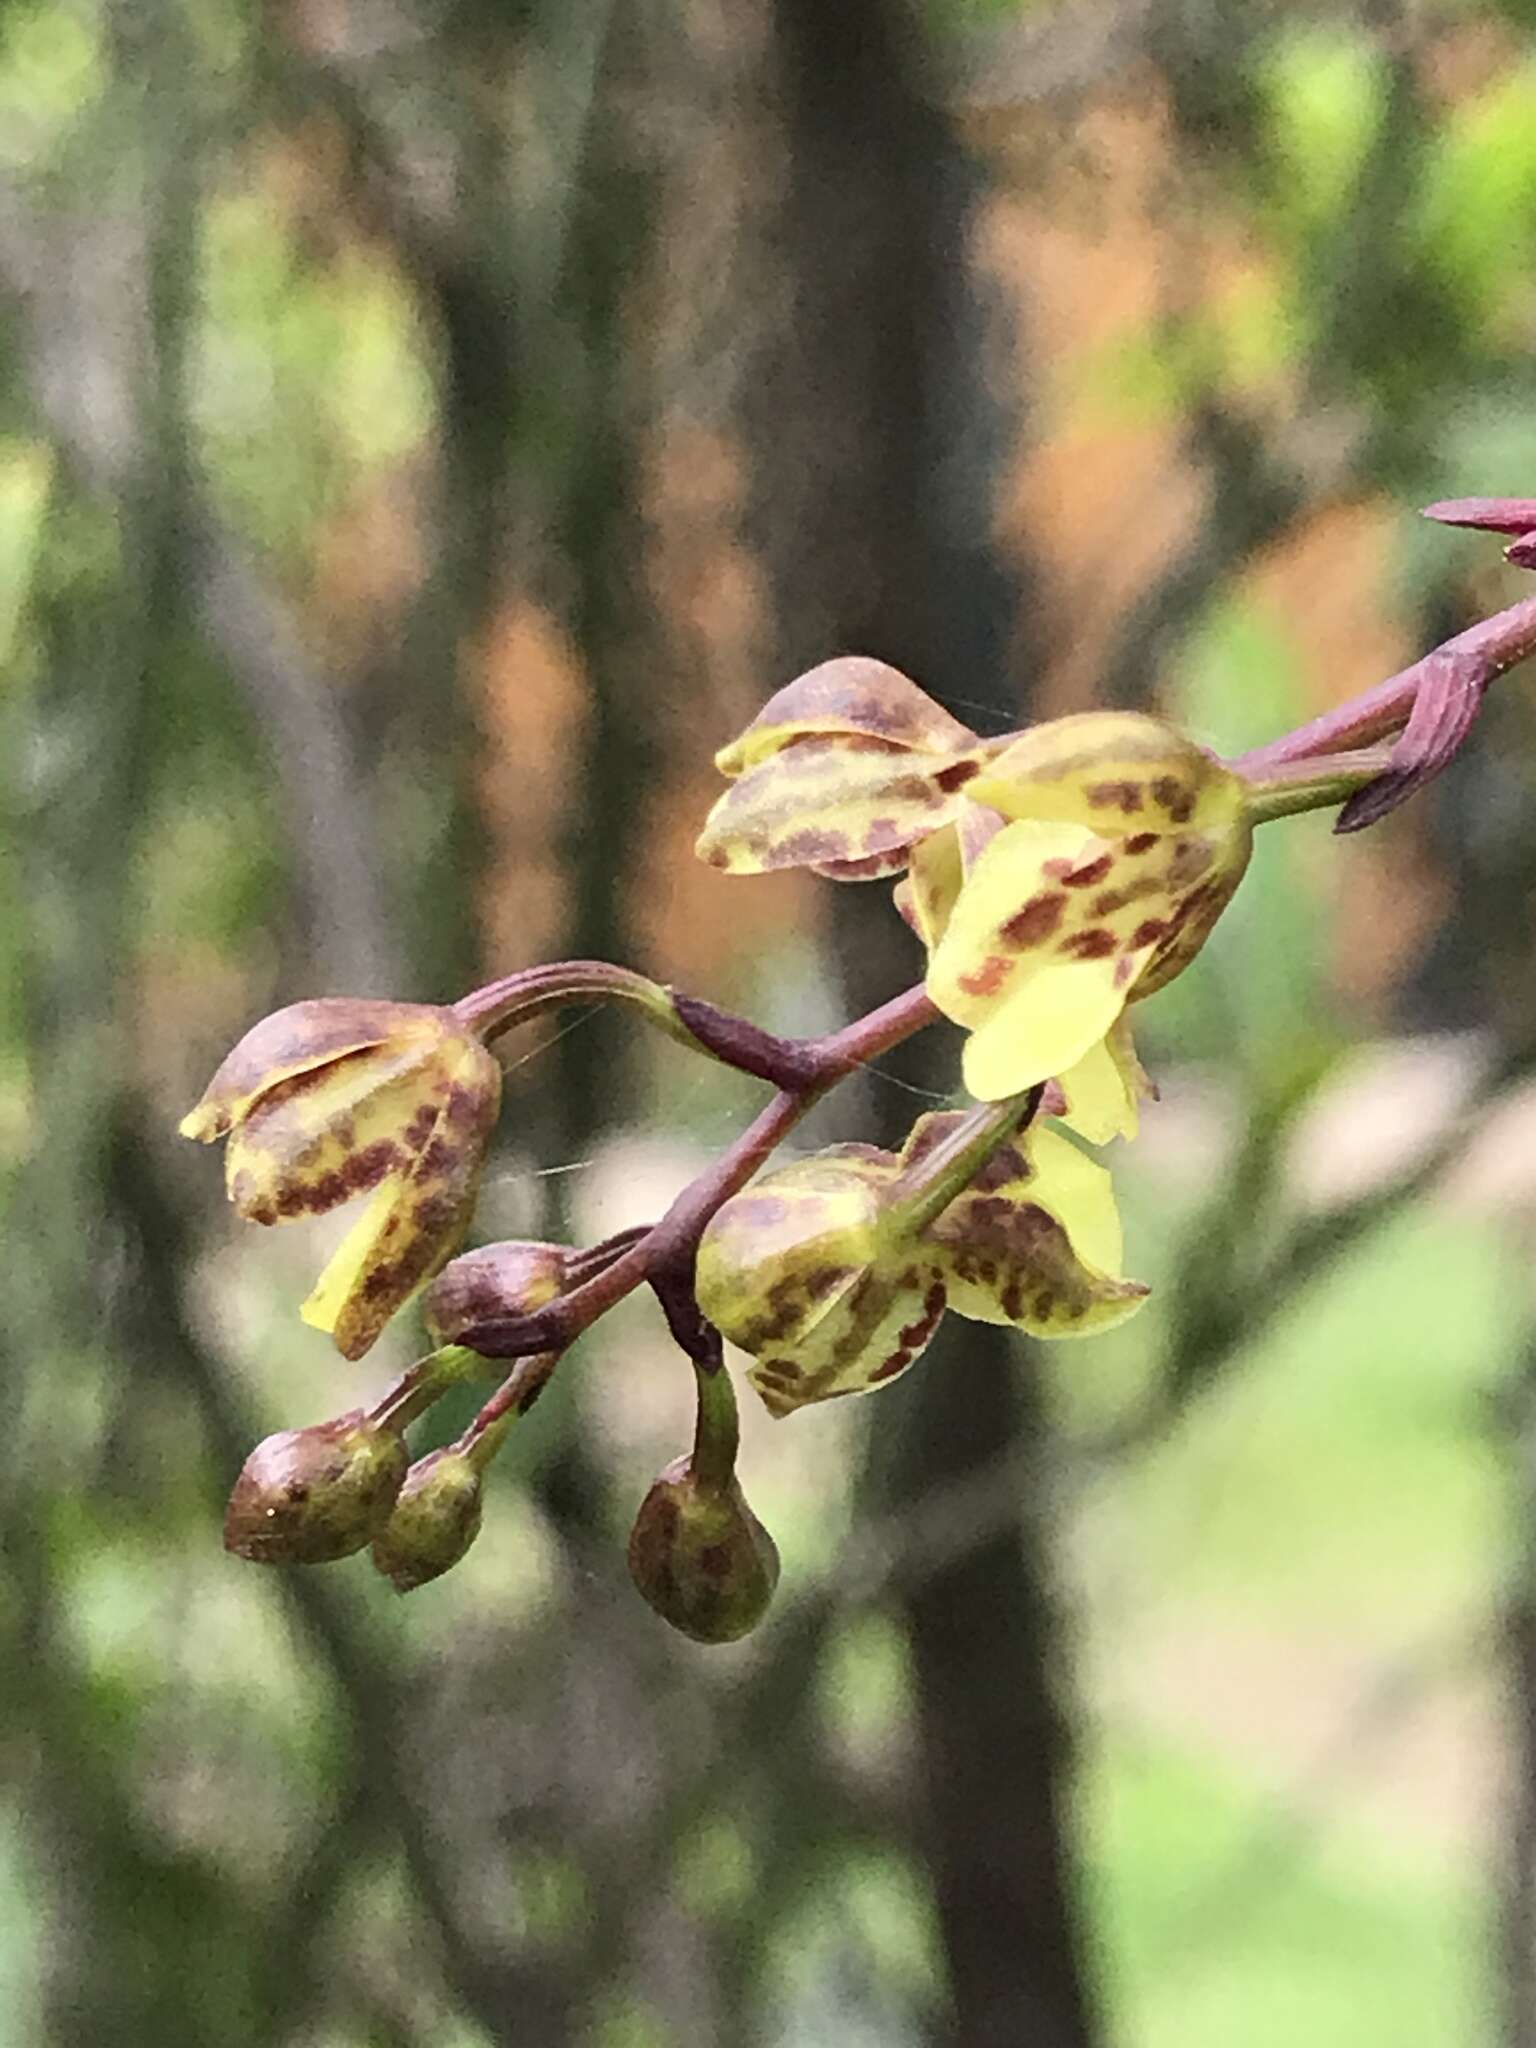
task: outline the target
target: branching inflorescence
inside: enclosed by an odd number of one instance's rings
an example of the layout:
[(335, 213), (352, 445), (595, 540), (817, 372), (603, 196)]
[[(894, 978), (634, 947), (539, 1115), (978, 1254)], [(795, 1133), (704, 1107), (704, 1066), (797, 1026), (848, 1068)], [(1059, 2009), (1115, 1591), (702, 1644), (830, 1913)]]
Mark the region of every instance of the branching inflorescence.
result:
[[(1258, 823), (1336, 805), (1340, 832), (1374, 823), (1442, 769), (1465, 740), (1489, 682), (1536, 649), (1536, 598), (1461, 633), (1400, 674), (1266, 746), (1224, 762), (1165, 721), (1138, 713), (1094, 712), (982, 739), (881, 661), (835, 658), (784, 687), (717, 760), (730, 785), (705, 823), (700, 856), (729, 874), (804, 866), (838, 881), (896, 878), (895, 903), (928, 952), (925, 981), (831, 1035), (794, 1041), (609, 962), (567, 961), (511, 975), (444, 1007), (339, 997), (301, 1001), (260, 1022), (230, 1053), (181, 1130), (203, 1141), (225, 1138), (228, 1195), (241, 1215), (267, 1225), (369, 1198), (301, 1311), (353, 1360), (419, 1291), (432, 1349), (367, 1408), (269, 1438), (251, 1454), (228, 1504), (226, 1546), (250, 1560), (319, 1563), (367, 1548), (399, 1590), (416, 1588), (457, 1563), (479, 1532), (482, 1472), (580, 1334), (643, 1282), (653, 1290), (697, 1381), (695, 1443), (658, 1478), (640, 1507), (628, 1551), (638, 1589), (662, 1617), (700, 1642), (736, 1640), (762, 1617), (779, 1573), (776, 1552), (736, 1481), (737, 1411), (721, 1337), (750, 1354), (749, 1381), (773, 1415), (886, 1385), (920, 1357), (946, 1310), (1053, 1339), (1099, 1333), (1136, 1312), (1147, 1290), (1125, 1276), (1111, 1178), (1065, 1131), (1093, 1146), (1136, 1132), (1140, 1100), (1152, 1092), (1133, 1047), (1129, 1012), (1188, 966), (1242, 880)], [(681, 1044), (772, 1085), (768, 1106), (653, 1224), (587, 1247), (508, 1241), (461, 1253), (502, 1091), (494, 1041), (544, 1011), (621, 1000)], [(918, 1117), (899, 1152), (846, 1142), (764, 1172), (772, 1153), (814, 1104), (861, 1065), (944, 1015), (967, 1031), (962, 1071), (974, 1108)], [(459, 1441), (410, 1463), (404, 1432), (454, 1385), (506, 1373)], [(1536, 501), (1470, 500), (1430, 508), (1436, 518), (1516, 535), (1509, 559), (1536, 567)]]

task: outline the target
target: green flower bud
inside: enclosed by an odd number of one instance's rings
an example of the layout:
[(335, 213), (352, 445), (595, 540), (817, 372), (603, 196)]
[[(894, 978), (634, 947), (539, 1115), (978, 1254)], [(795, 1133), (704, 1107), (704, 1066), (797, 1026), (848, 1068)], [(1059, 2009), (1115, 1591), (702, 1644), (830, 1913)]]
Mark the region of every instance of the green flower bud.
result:
[(401, 1437), (357, 1409), (325, 1423), (270, 1435), (251, 1452), (230, 1496), (223, 1538), (226, 1550), (250, 1561), (268, 1563), (320, 1563), (342, 1558), (363, 1548), (388, 1515), (407, 1471), (408, 1456)]
[(629, 1540), (628, 1559), (632, 1579), (650, 1606), (675, 1629), (701, 1643), (730, 1643), (750, 1633), (766, 1612), (779, 1578), (779, 1557), (773, 1539), (749, 1507), (735, 1478), (711, 1487), (696, 1477), (691, 1456), (682, 1456), (666, 1468), (651, 1487), (640, 1508)]
[(398, 1592), (407, 1593), (445, 1573), (465, 1555), (480, 1531), (482, 1516), (481, 1474), (473, 1460), (455, 1447), (443, 1447), (411, 1465), (388, 1519), (372, 1540), (372, 1560), (377, 1570), (388, 1578)]

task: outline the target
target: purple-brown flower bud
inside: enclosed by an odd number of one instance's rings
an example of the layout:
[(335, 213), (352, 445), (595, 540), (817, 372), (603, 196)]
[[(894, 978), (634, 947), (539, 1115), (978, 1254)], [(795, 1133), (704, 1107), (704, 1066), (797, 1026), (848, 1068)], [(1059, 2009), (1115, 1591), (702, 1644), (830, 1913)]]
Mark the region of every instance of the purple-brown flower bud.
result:
[(408, 1458), (401, 1436), (356, 1410), (324, 1423), (270, 1435), (251, 1452), (231, 1493), (225, 1517), (224, 1548), (249, 1561), (269, 1563), (319, 1563), (340, 1559), (363, 1548), (388, 1516), (406, 1473)]
[(628, 1559), (633, 1581), (650, 1606), (675, 1629), (701, 1643), (728, 1643), (749, 1634), (766, 1612), (779, 1578), (779, 1556), (772, 1537), (750, 1509), (734, 1476), (722, 1486), (707, 1486), (695, 1476), (691, 1457), (684, 1455), (665, 1468), (642, 1502), (629, 1540)]
[(565, 1290), (570, 1247), (535, 1241), (503, 1241), (479, 1247), (452, 1260), (431, 1285), (422, 1299), (423, 1317), (435, 1344), (466, 1343), (472, 1348), (477, 1326), (517, 1315), (532, 1314), (547, 1306)]
[(462, 1559), (480, 1532), (482, 1517), (482, 1478), (474, 1461), (458, 1448), (446, 1447), (430, 1453), (410, 1467), (388, 1519), (372, 1540), (372, 1562), (400, 1593), (408, 1593), (438, 1577)]

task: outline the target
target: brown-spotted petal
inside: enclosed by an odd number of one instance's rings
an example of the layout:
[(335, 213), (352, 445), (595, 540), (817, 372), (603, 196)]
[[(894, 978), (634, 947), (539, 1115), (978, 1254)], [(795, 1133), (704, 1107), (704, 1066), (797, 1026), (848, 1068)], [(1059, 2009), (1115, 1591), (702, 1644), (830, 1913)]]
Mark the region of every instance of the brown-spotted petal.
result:
[(790, 744), (807, 737), (869, 738), (895, 748), (944, 754), (969, 750), (977, 745), (977, 737), (897, 669), (870, 657), (844, 656), (827, 661), (800, 676), (773, 695), (747, 728), (715, 756), (719, 772), (733, 779)]
[(895, 872), (913, 843), (945, 825), (961, 810), (965, 787), (980, 767), (980, 752), (949, 756), (921, 754), (875, 741), (814, 737), (801, 740), (751, 767), (713, 807), (697, 845), (701, 859), (730, 873), (758, 873), (799, 866), (867, 875)]
[(1165, 908), (1156, 872), (1145, 865), (1160, 841), (1131, 853), (1128, 842), (1105, 842), (1081, 825), (1027, 821), (1012, 822), (989, 843), (964, 883), (929, 967), (927, 990), (939, 1009), (971, 1032), (964, 1056), (966, 1086), (983, 1100), (1001, 1099), (1070, 1069), (1107, 1032), (1164, 929)]
[(705, 1316), (732, 1342), (758, 1357), (770, 1346), (802, 1340), (862, 1278), (877, 1253), (880, 1205), (897, 1167), (892, 1156), (872, 1148), (837, 1148), (776, 1170), (725, 1203), (703, 1232), (696, 1261), (697, 1300)]
[(447, 1069), (474, 1040), (456, 1029), (395, 1040), (343, 1056), (279, 1082), (261, 1094), (228, 1136), (225, 1165), (228, 1195), (241, 1216), (267, 1224), (329, 1211), (413, 1164), (435, 1130)]
[(491, 1053), (468, 1035), (443, 1061), (443, 1085), (432, 1124), (411, 1165), (381, 1183), (302, 1307), (301, 1314), (312, 1326), (330, 1331), (338, 1351), (351, 1360), (365, 1354), (391, 1318), (423, 1284), (437, 1274), (459, 1245), (472, 1212), (487, 1141), (500, 1104), (501, 1070)]
[(947, 1301), (938, 1257), (920, 1245), (910, 1245), (901, 1259), (868, 1269), (808, 1331), (765, 1346), (747, 1376), (772, 1415), (779, 1419), (803, 1406), (846, 1395), (867, 1393), (890, 1383), (917, 1361), (937, 1330)]
[(747, 1377), (773, 1415), (783, 1416), (804, 1405), (883, 1386), (913, 1363), (932, 1336), (945, 1305), (933, 1254), (910, 1242), (885, 1244), (880, 1231), (881, 1211), (901, 1165), (893, 1155), (870, 1146), (837, 1146), (770, 1174), (724, 1206), (703, 1235), (697, 1263), (698, 1300), (707, 1318), (756, 1360)]
[(199, 1102), (180, 1123), (181, 1134), (208, 1143), (227, 1134), (266, 1090), (329, 1062), (393, 1040), (429, 1039), (441, 1030), (445, 1013), (432, 1006), (382, 1000), (339, 997), (309, 999), (289, 1006), (263, 1019), (238, 1042), (217, 1070)]
[(1202, 948), (1245, 875), (1252, 851), (1253, 829), (1247, 818), (1239, 818), (1229, 828), (1172, 837), (1165, 871), (1171, 905), (1165, 934), (1157, 941), (1150, 961), (1134, 982), (1129, 999), (1137, 1002), (1158, 991), (1183, 972)]
[(1169, 833), (1184, 828), (1226, 827), (1242, 814), (1245, 802), (1244, 781), (1175, 728), (1142, 713), (1095, 712), (1067, 717), (1032, 728), (994, 756), (968, 792), (975, 801), (995, 807), (1009, 818), (1080, 823), (1104, 834)]
[(911, 849), (904, 844), (882, 852), (850, 860), (836, 860), (812, 864), (811, 871), (824, 879), (847, 883), (891, 878), (901, 874), (906, 867)]
[(1016, 1326), (1044, 1339), (1101, 1333), (1134, 1313), (1148, 1293), (1142, 1284), (1120, 1278), (1121, 1236), (1109, 1175), (1057, 1133), (1036, 1128), (994, 1154), (973, 1185), (929, 1226), (925, 1238), (940, 1254), (939, 1268), (952, 1309), (969, 1319)]
[(1251, 844), (1251, 827), (1241, 813), (1229, 827), (1103, 836), (1080, 824), (1023, 819), (1008, 825), (989, 842), (969, 872), (929, 966), (928, 991), (940, 1009), (971, 1032), (964, 1056), (966, 1086), (983, 1100), (995, 1100), (1069, 1071), (1108, 1032), (1128, 999), (1172, 978), (1198, 948), (1241, 877)]

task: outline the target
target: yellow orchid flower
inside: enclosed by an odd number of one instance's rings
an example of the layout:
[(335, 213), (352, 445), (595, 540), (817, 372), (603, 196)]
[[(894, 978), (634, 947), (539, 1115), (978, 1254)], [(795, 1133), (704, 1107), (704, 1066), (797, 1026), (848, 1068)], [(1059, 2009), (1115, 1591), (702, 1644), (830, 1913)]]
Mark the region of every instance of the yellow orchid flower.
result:
[(1054, 1130), (1033, 1128), (997, 1148), (965, 1188), (930, 1220), (904, 1225), (900, 1195), (966, 1120), (961, 1112), (920, 1117), (899, 1156), (865, 1145), (838, 1145), (771, 1172), (723, 1206), (703, 1233), (697, 1260), (698, 1301), (709, 1320), (756, 1360), (748, 1376), (770, 1412), (780, 1417), (813, 1402), (881, 1387), (909, 1368), (927, 1347), (947, 1307), (971, 1319), (1014, 1325), (1042, 1338), (1063, 1338), (1102, 1332), (1137, 1310), (1147, 1289), (1120, 1277), (1121, 1235), (1109, 1174)]
[[(1122, 1014), (1071, 1068), (1056, 1076), (1047, 1112), (1097, 1145), (1118, 1137), (1134, 1138), (1139, 1127), (1139, 1101), (1157, 1092), (1136, 1055), (1127, 1018)], [(897, 908), (931, 952), (937, 947), (949, 924), (969, 867), (1006, 822), (1000, 813), (985, 805), (970, 803), (955, 824), (930, 836), (912, 850), (909, 872), (895, 887)]]
[(447, 1007), (329, 997), (294, 1004), (261, 1021), (229, 1054), (179, 1129), (201, 1143), (227, 1138), (225, 1185), (240, 1215), (266, 1225), (328, 1211), (369, 1190), (373, 1195), (300, 1310), (311, 1326), (330, 1332), (341, 1355), (355, 1360), (370, 1348), (391, 1316), (450, 1258), (469, 1220), (486, 1144), (500, 1104), (501, 1068), (483, 1044)]
[(733, 785), (712, 809), (697, 847), (701, 859), (728, 872), (744, 875), (803, 865), (838, 880), (869, 880), (901, 871), (912, 845), (959, 814), (965, 789), (995, 746), (983, 742), (898, 671), (874, 659), (842, 656), (809, 671), (775, 694), (741, 735), (716, 755), (716, 764)]
[(840, 881), (899, 875), (895, 902), (929, 950), (928, 992), (938, 1007), (969, 1031), (963, 1074), (971, 1094), (996, 1101), (1054, 1077), (1053, 1112), (1094, 1143), (1136, 1132), (1139, 1098), (1150, 1090), (1124, 1023), (1125, 1006), (1165, 985), (1193, 958), (1240, 880), (1250, 855), (1253, 817), (1247, 783), (1171, 726), (1140, 713), (1092, 713), (1060, 719), (1003, 740), (980, 740), (897, 670), (852, 656), (823, 664), (781, 690), (716, 761), (734, 785), (714, 807), (698, 846), (703, 858), (733, 873), (801, 865)]
[[(1127, 1004), (1164, 986), (1192, 960), (1244, 875), (1253, 842), (1248, 785), (1178, 731), (1141, 713), (1089, 713), (1040, 726), (1012, 743), (971, 780), (967, 798), (1001, 818), (955, 887), (912, 879), (910, 902), (929, 927), (928, 991), (939, 1008), (970, 1031), (963, 1062), (966, 1086), (982, 1100), (1000, 1099), (1054, 1076), (1100, 1096), (1099, 1121), (1106, 1115), (1104, 1058), (1119, 1069), (1124, 1099), (1132, 1100), (1139, 1085), (1126, 1042), (1105, 1044)], [(941, 877), (952, 871), (952, 855), (924, 848), (921, 864)], [(1099, 1073), (1073, 1072), (1092, 1056)]]

